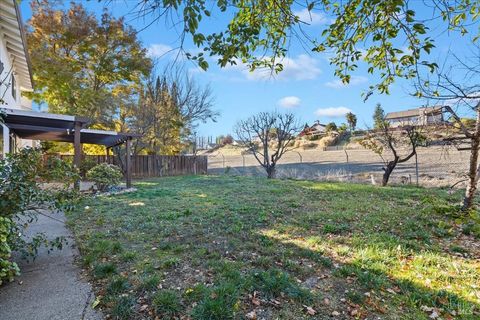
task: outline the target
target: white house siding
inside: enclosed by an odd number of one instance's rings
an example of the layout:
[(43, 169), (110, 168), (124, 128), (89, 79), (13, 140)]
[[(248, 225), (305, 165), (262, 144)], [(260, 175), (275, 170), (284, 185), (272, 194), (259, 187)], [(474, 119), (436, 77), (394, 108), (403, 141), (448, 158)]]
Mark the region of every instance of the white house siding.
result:
[(0, 62), (3, 62), (4, 69), (0, 77), (4, 79), (6, 75), (10, 72), (10, 74), (7, 79), (6, 83), (1, 85), (0, 89), (0, 93), (3, 97), (4, 103), (3, 107), (7, 107), (9, 108), (16, 109), (20, 108), (21, 104), (20, 93), (20, 87), (18, 79), (16, 79), (16, 84), (15, 88), (16, 92), (16, 98), (13, 97), (12, 92), (12, 88), (7, 86), (11, 81), (12, 62), (6, 48), (5, 37), (0, 29)]
[[(15, 21), (15, 16), (19, 20), (18, 11), (16, 9), (17, 5), (14, 0), (0, 0), (0, 6), (2, 9), (0, 12), (0, 61), (3, 65), (3, 70), (0, 76), (2, 80), (6, 79), (5, 83), (0, 85), (0, 97), (3, 101), (0, 106), (5, 108), (31, 110), (33, 105), (30, 100), (21, 96), (21, 87), (25, 90), (31, 90), (32, 86), (25, 64), (28, 59), (25, 55), (22, 55), (20, 47), (24, 45), (21, 33), (20, 27)], [(18, 139), (12, 136), (10, 130), (6, 127), (0, 124), (0, 154), (11, 151), (11, 147), (21, 148), (34, 145), (34, 141)], [(16, 61), (12, 60), (14, 56), (8, 47), (15, 46)], [(12, 74), (15, 79), (14, 89), (12, 87)], [(9, 45), (6, 44), (9, 40)]]

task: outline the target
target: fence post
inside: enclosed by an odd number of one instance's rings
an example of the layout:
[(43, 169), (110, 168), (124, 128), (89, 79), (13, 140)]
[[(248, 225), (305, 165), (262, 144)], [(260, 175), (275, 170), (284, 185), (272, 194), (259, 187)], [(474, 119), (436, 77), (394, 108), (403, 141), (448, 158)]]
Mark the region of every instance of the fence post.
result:
[(295, 152), (299, 155), (300, 161), (300, 163), (303, 163), (303, 158), (301, 154), (297, 151), (293, 151)]
[(222, 157), (223, 161), (222, 159), (223, 167), (224, 169), (225, 167), (225, 157), (220, 151), (219, 153)]
[(243, 168), (245, 168), (245, 155), (243, 154), (241, 154), (242, 156)]

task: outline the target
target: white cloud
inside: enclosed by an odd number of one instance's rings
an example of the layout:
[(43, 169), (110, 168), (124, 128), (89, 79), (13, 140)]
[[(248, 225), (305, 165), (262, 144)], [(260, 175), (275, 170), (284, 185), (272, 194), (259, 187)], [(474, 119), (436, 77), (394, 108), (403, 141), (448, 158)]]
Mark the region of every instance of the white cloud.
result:
[(301, 99), (299, 97), (293, 96), (287, 96), (283, 98), (282, 97), (279, 101), (278, 99), (277, 105), (283, 108), (285, 108), (287, 109), (299, 107), (301, 103)]
[(294, 16), (295, 14), (302, 22), (307, 23), (311, 25), (320, 25), (328, 23), (332, 20), (328, 19), (325, 14), (316, 12), (310, 11), (306, 8), (302, 9), (304, 10), (294, 12)]
[(162, 44), (152, 44), (147, 50), (147, 55), (150, 57), (155, 58), (159, 58), (165, 56), (165, 55), (173, 52), (177, 50), (168, 45)]
[(342, 81), (338, 79), (331, 81), (325, 83), (326, 86), (332, 88), (336, 89), (340, 89), (349, 87), (362, 84), (368, 82), (368, 78), (361, 76), (352, 76), (349, 83), (347, 84), (342, 83)]
[(320, 117), (327, 117), (336, 118), (343, 117), (346, 113), (351, 112), (351, 109), (341, 106), (340, 107), (320, 108), (315, 111), (315, 115), (319, 116)]
[(224, 70), (231, 71), (240, 71), (246, 79), (251, 81), (268, 80), (278, 80), (282, 81), (297, 80), (314, 80), (321, 72), (318, 61), (315, 59), (305, 54), (302, 54), (294, 58), (283, 58), (280, 62), (283, 66), (283, 70), (278, 73), (273, 72), (269, 69), (257, 69), (251, 73), (248, 66), (240, 61), (235, 65), (225, 67)]

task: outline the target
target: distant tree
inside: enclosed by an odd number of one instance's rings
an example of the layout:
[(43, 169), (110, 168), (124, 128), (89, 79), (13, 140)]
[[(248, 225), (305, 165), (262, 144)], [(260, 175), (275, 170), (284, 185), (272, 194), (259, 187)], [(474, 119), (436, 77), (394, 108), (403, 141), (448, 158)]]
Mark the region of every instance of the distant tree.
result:
[(226, 136), (225, 135), (221, 141), (221, 145), (225, 145), (234, 143), (233, 142), (233, 138), (232, 135), (228, 134)]
[(225, 137), (224, 135), (219, 135), (218, 137), (217, 135), (215, 142), (216, 140), (216, 144), (221, 145), (223, 140)]
[(376, 107), (375, 108), (373, 116), (374, 124), (374, 129), (381, 129), (384, 127), (385, 117), (385, 113), (380, 103), (377, 103)]
[(326, 132), (330, 132), (339, 130), (338, 129), (337, 126), (335, 122), (331, 122), (327, 124), (325, 128)]
[(338, 129), (337, 129), (339, 133), (343, 133), (347, 131), (348, 129), (348, 128), (347, 124), (343, 123), (339, 126), (338, 125)]
[(142, 78), (149, 74), (152, 64), (138, 38), (136, 30), (126, 24), (123, 18), (115, 18), (105, 10), (99, 19), (94, 14), (87, 11), (81, 4), (73, 3), (65, 9), (56, 1), (41, 0), (31, 2), (32, 16), (28, 23), (27, 42), (35, 80), (35, 91), (28, 96), (38, 103), (47, 103), (50, 112), (88, 116), (108, 127), (113, 129), (119, 113), (119, 100), (126, 96), (121, 94), (126, 88), (139, 85)]
[(167, 81), (166, 77), (158, 77), (148, 81), (144, 84), (137, 104), (131, 110), (130, 128), (134, 131), (139, 133), (143, 136), (136, 141), (135, 148), (137, 153), (143, 151), (149, 154), (160, 154), (171, 155), (178, 154), (183, 148), (181, 138), (184, 125), (179, 108), (175, 101), (175, 87), (172, 88)]
[(211, 91), (209, 87), (201, 87), (180, 68), (171, 72), (165, 69), (162, 75), (148, 80), (142, 84), (138, 101), (129, 107), (128, 113), (125, 117), (129, 130), (143, 135), (136, 141), (135, 148), (136, 152), (146, 152), (152, 154), (163, 154), (172, 155), (180, 153), (189, 143), (189, 139), (197, 136), (192, 134), (195, 130), (196, 123), (216, 119), (217, 113), (213, 109), (213, 100)]
[(300, 127), (297, 123), (295, 116), (292, 113), (282, 114), (275, 112), (262, 112), (245, 120), (239, 121), (236, 126), (235, 131), (238, 138), (253, 154), (255, 158), (266, 171), (268, 178), (275, 178), (276, 172), (276, 165), (285, 152), (287, 152), (299, 131)]
[[(392, 173), (398, 164), (401, 163), (406, 162), (416, 155), (418, 146), (425, 143), (426, 138), (422, 133), (422, 127), (416, 126), (406, 126), (400, 127), (396, 130), (392, 129), (387, 121), (380, 121), (379, 123), (380, 127), (374, 132), (369, 132), (364, 139), (359, 142), (364, 147), (371, 150), (380, 156), (384, 164), (383, 171), (382, 186), (386, 186)], [(408, 148), (409, 152), (403, 155), (399, 153), (400, 148)]]
[(357, 123), (357, 116), (351, 112), (350, 112), (346, 114), (346, 119), (349, 126), (351, 132), (353, 132), (355, 130)]

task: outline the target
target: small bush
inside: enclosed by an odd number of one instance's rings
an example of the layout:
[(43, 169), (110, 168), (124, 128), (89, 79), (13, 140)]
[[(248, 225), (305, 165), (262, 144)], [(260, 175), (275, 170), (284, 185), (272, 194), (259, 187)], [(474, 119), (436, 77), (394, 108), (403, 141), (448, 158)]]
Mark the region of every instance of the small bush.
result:
[(97, 165), (97, 162), (92, 159), (87, 157), (88, 158), (83, 159), (81, 162), (79, 170), (80, 170), (80, 174), (82, 177), (86, 177), (87, 172)]
[(157, 314), (161, 315), (165, 317), (173, 318), (181, 309), (181, 304), (179, 295), (175, 291), (171, 290), (163, 290), (165, 291), (160, 291), (155, 294), (153, 298), (153, 305)]
[(102, 163), (97, 165), (91, 169), (87, 173), (87, 179), (92, 180), (100, 191), (108, 191), (112, 187), (117, 185), (120, 183), (123, 176), (121, 169), (117, 166), (110, 164)]
[[(53, 159), (44, 166), (40, 150), (29, 148), (24, 148), (15, 153), (8, 154), (0, 160), (0, 285), (5, 281), (12, 281), (15, 276), (19, 274), (18, 265), (12, 261), (11, 252), (16, 251), (26, 258), (32, 258), (36, 256), (39, 247), (44, 246), (50, 250), (56, 248), (60, 249), (65, 241), (65, 237), (57, 237), (53, 239), (47, 239), (44, 234), (38, 233), (31, 237), (24, 237), (25, 231), (29, 224), (37, 220), (37, 209), (49, 209), (54, 211), (61, 210), (72, 210), (78, 196), (75, 191), (70, 190), (69, 185), (77, 175), (70, 165), (57, 158)], [(49, 182), (61, 176), (61, 185), (47, 190), (42, 189), (41, 182)]]

